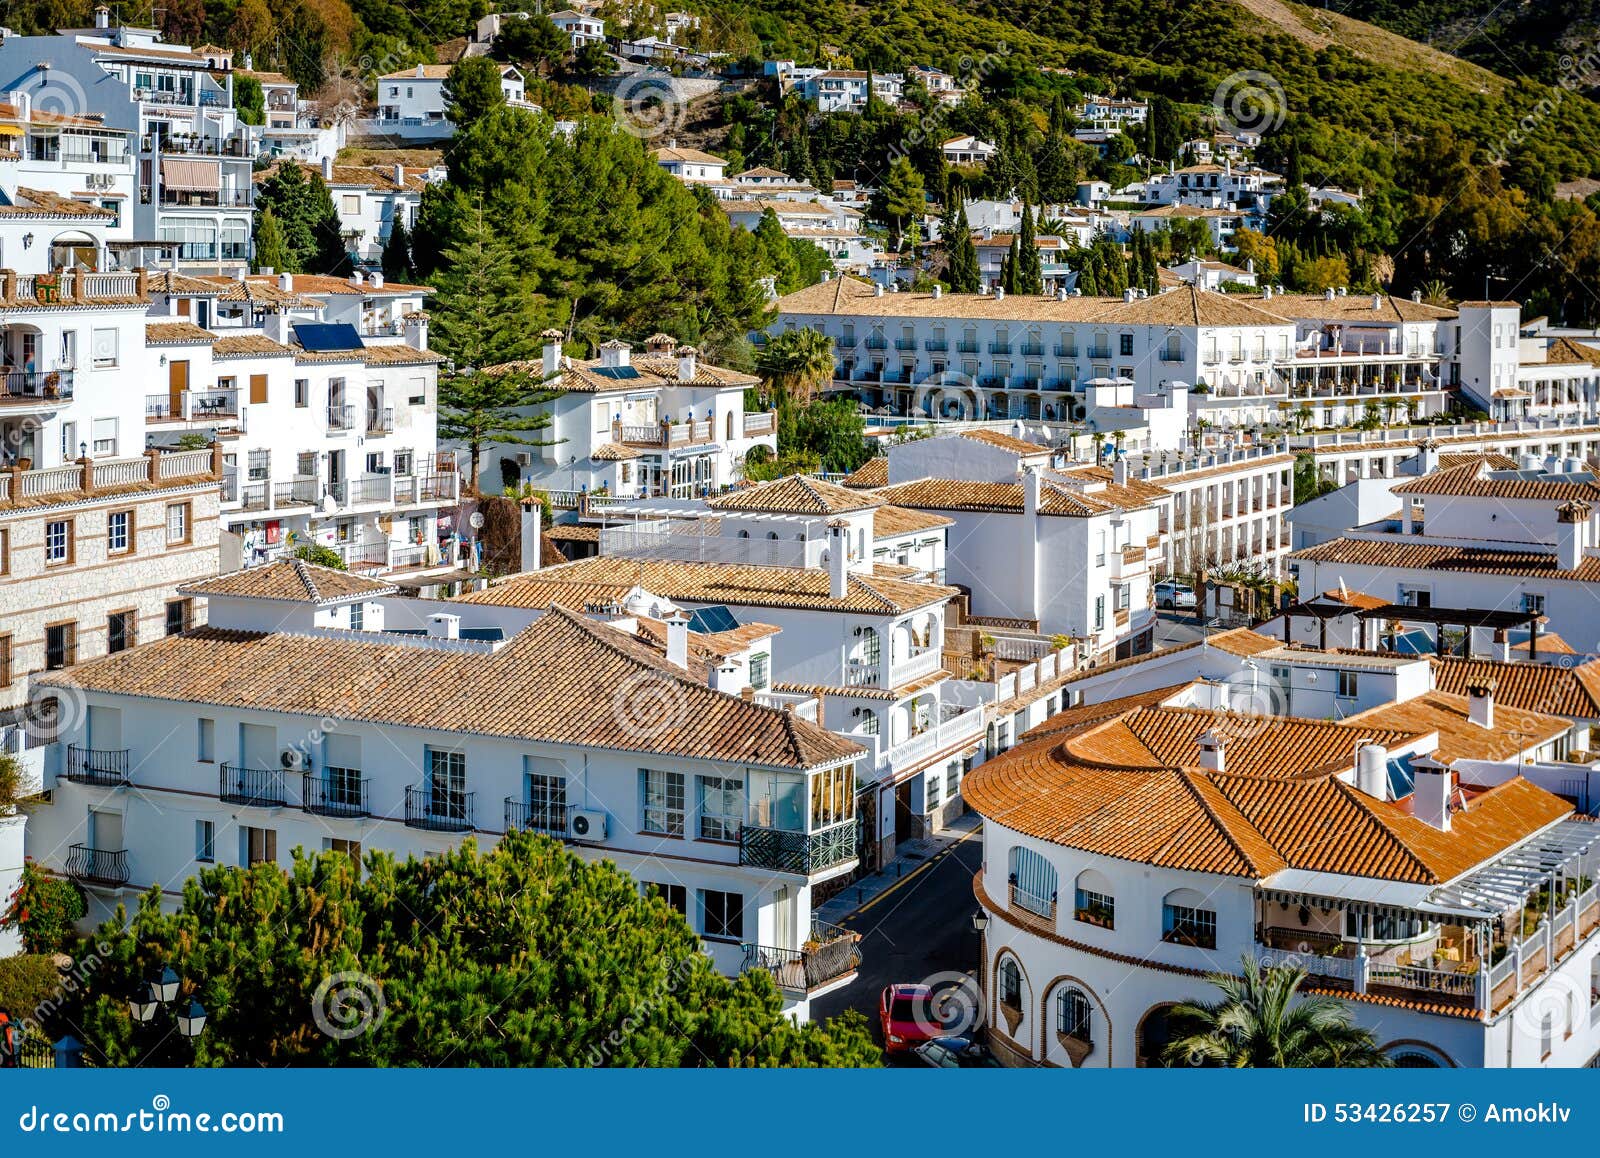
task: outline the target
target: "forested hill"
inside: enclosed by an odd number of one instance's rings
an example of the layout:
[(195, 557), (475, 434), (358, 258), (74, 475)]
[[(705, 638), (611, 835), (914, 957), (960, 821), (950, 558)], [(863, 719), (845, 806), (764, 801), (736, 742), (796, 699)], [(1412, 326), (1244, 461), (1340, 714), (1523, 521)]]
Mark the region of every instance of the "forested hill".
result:
[[(1523, 74), (1549, 82), (1574, 74), (1572, 62), (1594, 47), (1600, 20), (1600, 0), (1536, 0), (1511, 4), (1500, 0), (1343, 0), (1340, 11), (1509, 75)], [(1600, 76), (1592, 75), (1577, 77), (1577, 83), (1591, 91), (1600, 86)]]

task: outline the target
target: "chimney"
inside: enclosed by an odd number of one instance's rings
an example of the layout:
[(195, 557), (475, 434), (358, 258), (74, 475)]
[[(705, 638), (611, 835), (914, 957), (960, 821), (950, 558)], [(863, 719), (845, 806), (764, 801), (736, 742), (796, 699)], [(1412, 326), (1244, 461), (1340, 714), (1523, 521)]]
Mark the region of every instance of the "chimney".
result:
[(1132, 303), (1137, 297), (1136, 289), (1129, 287), (1124, 290), (1123, 299), (1125, 304)]
[(384, 279), (383, 274), (379, 271), (372, 271), (368, 276), (368, 284), (374, 288), (382, 288), (384, 284)]
[(1025, 519), (1036, 519), (1040, 508), (1042, 496), (1042, 476), (1039, 470), (1033, 467), (1029, 467), (1024, 470), (1023, 484), (1024, 492), (1024, 511)]
[(1451, 800), (1455, 787), (1455, 775), (1451, 769), (1431, 756), (1412, 760), (1413, 782), (1412, 813), (1414, 818), (1440, 831), (1449, 832), (1451, 828)]
[(405, 188), (405, 170), (402, 164), (397, 163), (393, 165), (392, 178), (392, 183), (399, 189)]
[(876, 283), (874, 286), (874, 297), (882, 297), (884, 293), (884, 286), (880, 283)]
[(1561, 569), (1571, 571), (1580, 566), (1583, 556), (1585, 532), (1592, 510), (1588, 504), (1577, 500), (1571, 500), (1557, 508), (1557, 531), (1556, 552), (1558, 565)]
[(1007, 292), (1003, 287), (997, 286), (994, 290), (994, 298), (996, 302), (1003, 301)]
[(1493, 693), (1495, 689), (1495, 680), (1487, 679), (1469, 684), (1468, 693), (1469, 721), (1475, 726), (1488, 730), (1494, 730), (1494, 708)]
[(680, 609), (666, 619), (666, 657), (669, 664), (681, 670), (688, 670), (689, 619)]
[(1386, 747), (1367, 742), (1356, 751), (1356, 786), (1359, 791), (1378, 800), (1389, 799), (1388, 784), (1388, 753)]
[(349, 276), (348, 281), (351, 286), (358, 289), (365, 287), (365, 280), (362, 274), (359, 270), (354, 270)]
[(240, 266), (233, 271), (233, 280), (241, 284), (247, 282), (249, 272), (246, 267)]
[(16, 109), (18, 120), (24, 122), (31, 120), (31, 99), (32, 95), (29, 91), (19, 89), (6, 93), (6, 100)]
[(1057, 300), (1061, 302), (1065, 302), (1069, 296), (1067, 288), (1063, 285), (1057, 289)]
[(1430, 474), (1439, 469), (1439, 441), (1430, 438), (1423, 441), (1420, 448), (1419, 459), (1420, 471), (1424, 475)]
[(293, 293), (293, 274), (288, 272), (284, 272), (277, 275), (277, 282), (279, 290), (285, 293)]
[(848, 597), (848, 561), (849, 545), (848, 540), (849, 524), (843, 520), (829, 524), (828, 531), (829, 548), (828, 553), (829, 587), (830, 599), (837, 601)]
[(631, 363), (631, 345), (616, 339), (601, 344), (601, 363), (604, 368), (619, 368), (628, 367)]
[(1273, 293), (1273, 289), (1270, 284), (1263, 287), (1263, 300), (1271, 300)]
[(451, 614), (439, 613), (429, 616), (428, 623), (428, 637), (433, 639), (454, 640), (459, 639), (460, 623), (460, 616)]
[(1371, 307), (1374, 311), (1378, 311), (1382, 309), (1383, 301), (1382, 295), (1378, 294), (1373, 294), (1371, 301)]
[(1113, 484), (1119, 486), (1125, 486), (1128, 480), (1128, 465), (1125, 457), (1118, 455), (1113, 461)]
[(524, 572), (534, 572), (542, 569), (542, 508), (538, 502), (524, 502), (520, 509), (520, 569)]
[(425, 69), (422, 64), (418, 64), (415, 69), (415, 78), (424, 78), (425, 74)]
[(1324, 292), (1324, 301), (1334, 301), (1336, 296), (1335, 291), (1332, 287), (1327, 287)]
[(542, 370), (544, 379), (548, 379), (558, 374), (561, 368), (562, 342), (563, 335), (561, 331), (551, 328), (542, 332), (541, 336), (544, 342), (542, 350)]
[(932, 289), (932, 296), (933, 300), (940, 300), (942, 293), (942, 286), (938, 284), (935, 284)]
[(1198, 738), (1200, 768), (1217, 773), (1225, 772), (1225, 744), (1223, 736), (1214, 730), (1208, 730)]
[(333, 176), (333, 159), (331, 155), (324, 155), (321, 160), (321, 168), (324, 181), (331, 181)]
[(741, 681), (739, 677), (740, 666), (732, 660), (725, 660), (722, 664), (713, 670), (711, 677), (712, 686), (714, 690), (732, 695), (740, 695), (741, 687)]
[(97, 29), (109, 29), (110, 10), (107, 6), (101, 5), (94, 8), (94, 27)]
[(1419, 304), (1422, 302), (1422, 293), (1420, 289), (1413, 289), (1411, 296), (1412, 303)]
[(691, 345), (679, 348), (676, 352), (677, 356), (678, 380), (685, 383), (693, 382), (697, 374), (697, 348)]

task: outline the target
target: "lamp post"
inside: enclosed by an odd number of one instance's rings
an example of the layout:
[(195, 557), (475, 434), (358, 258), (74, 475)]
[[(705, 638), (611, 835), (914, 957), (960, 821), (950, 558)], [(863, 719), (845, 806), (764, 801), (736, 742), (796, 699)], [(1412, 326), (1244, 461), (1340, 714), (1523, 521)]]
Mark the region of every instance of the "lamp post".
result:
[(165, 1010), (172, 1020), (179, 1035), (192, 1042), (203, 1033), (208, 1014), (199, 1002), (192, 998), (185, 1002), (180, 1001), (179, 995), (182, 984), (179, 975), (167, 965), (135, 989), (128, 1002), (130, 1014), (135, 1025), (146, 1026), (153, 1024), (161, 1011)]
[(971, 924), (978, 938), (978, 974), (980, 993), (988, 993), (987, 960), (985, 933), (990, 923), (990, 918), (984, 908), (981, 907), (972, 914)]

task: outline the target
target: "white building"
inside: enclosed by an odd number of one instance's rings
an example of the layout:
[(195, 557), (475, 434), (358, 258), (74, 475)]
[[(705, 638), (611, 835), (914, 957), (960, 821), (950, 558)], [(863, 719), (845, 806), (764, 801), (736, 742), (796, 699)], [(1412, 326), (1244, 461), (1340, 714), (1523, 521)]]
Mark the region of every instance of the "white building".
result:
[(861, 112), (866, 108), (869, 80), (873, 94), (891, 106), (898, 105), (903, 97), (904, 78), (901, 74), (839, 69), (796, 69), (792, 73), (796, 89), (806, 101), (816, 106), (819, 112)]
[(704, 363), (693, 346), (680, 346), (668, 334), (653, 335), (636, 358), (627, 342), (604, 342), (598, 359), (575, 361), (561, 354), (562, 334), (547, 330), (542, 360), (537, 364), (488, 367), (482, 373), (527, 373), (532, 383), (548, 382), (563, 393), (539, 407), (551, 418), (550, 426), (534, 435), (543, 445), (497, 447), (480, 464), (480, 485), (492, 492), (506, 485), (530, 484), (551, 492), (567, 506), (574, 506), (576, 493), (604, 491), (613, 497), (663, 496), (685, 498), (721, 490), (741, 478), (743, 457), (755, 446), (775, 448), (775, 414), (745, 412), (744, 391), (758, 384), (756, 377)]
[(941, 150), (946, 163), (955, 166), (970, 166), (983, 167), (998, 151), (995, 145), (968, 134), (949, 138), (942, 143)]
[(557, 28), (568, 36), (573, 52), (591, 43), (605, 44), (605, 23), (603, 19), (591, 14), (566, 9), (551, 14), (549, 18)]
[(1076, 111), (1076, 115), (1087, 127), (1103, 131), (1119, 132), (1129, 125), (1141, 125), (1146, 121), (1148, 114), (1148, 103), (1136, 99), (1096, 96), (1085, 97), (1084, 103)]
[(670, 174), (687, 184), (719, 183), (725, 180), (726, 160), (696, 149), (679, 147), (676, 140), (671, 140), (667, 146), (655, 149), (654, 154), (658, 164)]
[[(355, 130), (364, 135), (384, 136), (407, 142), (441, 140), (453, 135), (455, 127), (446, 116), (445, 85), (452, 65), (420, 65), (377, 77), (374, 117), (356, 123)], [(538, 110), (525, 100), (525, 81), (518, 69), (508, 64), (500, 67), (502, 94), (508, 104)]]
[[(515, 827), (555, 835), (582, 857), (611, 860), (683, 912), (721, 970), (770, 969), (790, 1011), (804, 1018), (809, 998), (854, 979), (855, 935), (812, 924), (811, 890), (857, 864), (853, 783), (861, 748), (785, 711), (711, 689), (687, 671), (686, 621), (667, 623), (669, 660), (639, 637), (639, 620), (621, 615), (599, 623), (563, 608), (517, 613), (491, 607), (397, 599), (392, 585), (289, 562), (191, 585), (189, 595), (208, 600), (211, 626), (76, 668), (59, 682), (82, 697), (84, 710), (47, 754), (44, 785), (54, 794), (30, 819), (28, 843), (43, 866), (78, 881), (89, 892), (92, 923), (153, 882), (175, 906), (185, 878), (212, 864), (288, 863), (292, 848), (428, 856), (473, 835), (486, 844)], [(510, 685), (545, 689), (508, 712), (501, 693)], [(654, 696), (673, 703), (668, 714), (641, 727), (629, 712), (648, 712)], [(449, 713), (436, 710), (446, 700), (497, 706)], [(329, 703), (347, 705), (330, 720)]]
[(1264, 214), (1269, 204), (1272, 190), (1282, 186), (1283, 177), (1252, 166), (1235, 166), (1229, 157), (1220, 164), (1207, 163), (1172, 169), (1147, 181), (1144, 186), (1144, 202), (1154, 206), (1179, 205), (1207, 209), (1244, 210)]
[[(414, 229), (423, 191), (434, 176), (433, 170), (396, 164), (369, 166), (335, 165), (330, 157), (322, 160), (320, 172), (333, 200), (347, 248), (359, 264), (373, 264), (379, 261), (395, 220), (402, 220), (408, 233)], [(255, 180), (259, 183), (268, 180), (276, 173), (277, 167), (257, 171)]]
[[(967, 778), (967, 800), (984, 818), (984, 865), (975, 886), (986, 922), (979, 975), (989, 1042), (1009, 1064), (1092, 1068), (1159, 1065), (1175, 1031), (1167, 1013), (1175, 1002), (1216, 1000), (1205, 974), (1238, 971), (1241, 958), (1306, 967), (1317, 990), (1336, 996), (1400, 1066), (1582, 1066), (1600, 1053), (1600, 1022), (1590, 1016), (1599, 970), (1600, 888), (1593, 884), (1599, 852), (1594, 824), (1575, 820), (1565, 785), (1597, 777), (1593, 766), (1559, 763), (1566, 720), (1518, 712), (1519, 739), (1496, 728), (1492, 692), (1395, 691), (1401, 701), (1340, 723), (1284, 716), (1252, 707), (1253, 684), (1237, 677), (1076, 704)], [(1359, 680), (1384, 671), (1393, 656), (1332, 657)], [(1555, 900), (1546, 919), (1528, 920), (1523, 911), (1555, 881)], [(1273, 667), (1298, 653), (1259, 652), (1246, 669)], [(1101, 680), (1159, 663), (1158, 655)]]

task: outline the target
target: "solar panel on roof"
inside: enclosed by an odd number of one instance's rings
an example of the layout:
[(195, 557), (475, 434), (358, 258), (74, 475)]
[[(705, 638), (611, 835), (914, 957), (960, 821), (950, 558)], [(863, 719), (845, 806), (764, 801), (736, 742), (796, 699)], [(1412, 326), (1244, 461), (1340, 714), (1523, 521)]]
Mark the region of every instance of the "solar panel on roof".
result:
[(349, 323), (294, 323), (292, 327), (296, 341), (306, 352), (324, 352), (363, 349), (364, 345), (354, 325)]
[(717, 605), (692, 611), (689, 614), (691, 631), (708, 634), (736, 629), (739, 625), (726, 606)]

